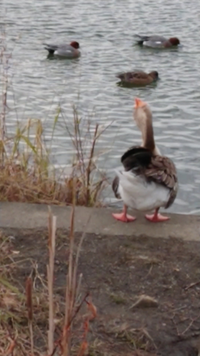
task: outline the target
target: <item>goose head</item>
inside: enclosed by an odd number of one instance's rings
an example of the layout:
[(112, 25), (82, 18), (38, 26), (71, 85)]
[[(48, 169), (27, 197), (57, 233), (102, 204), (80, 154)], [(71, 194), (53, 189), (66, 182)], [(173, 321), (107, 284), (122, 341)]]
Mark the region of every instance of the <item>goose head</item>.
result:
[(135, 98), (134, 112), (133, 115), (135, 121), (142, 135), (142, 147), (144, 147), (148, 149), (153, 153), (151, 154), (160, 154), (159, 150), (157, 149), (155, 145), (153, 128), (152, 121), (152, 113), (147, 103), (138, 98)]

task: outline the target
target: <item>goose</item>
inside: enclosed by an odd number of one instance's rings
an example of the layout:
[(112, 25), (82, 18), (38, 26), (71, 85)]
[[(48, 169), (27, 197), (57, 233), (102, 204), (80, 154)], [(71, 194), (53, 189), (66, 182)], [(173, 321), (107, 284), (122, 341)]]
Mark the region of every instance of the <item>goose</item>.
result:
[(153, 71), (149, 73), (146, 73), (142, 71), (135, 71), (131, 72), (121, 73), (117, 75), (117, 78), (121, 79), (121, 83), (127, 84), (138, 85), (138, 86), (151, 84), (159, 79), (159, 75), (157, 71)]
[(124, 168), (122, 171), (117, 171), (117, 176), (113, 179), (112, 188), (116, 198), (123, 200), (124, 204), (122, 213), (112, 213), (113, 217), (118, 220), (124, 222), (129, 222), (133, 221), (137, 218), (127, 214), (128, 207), (136, 210), (148, 212), (148, 211), (155, 210), (153, 214), (145, 215), (146, 219), (152, 222), (163, 222), (169, 220), (169, 217), (159, 214), (159, 210), (162, 206), (166, 209), (172, 205), (176, 197), (178, 188), (178, 182), (176, 168), (173, 162), (167, 157), (161, 155), (159, 150), (155, 145), (152, 122), (152, 114), (148, 105), (139, 98), (135, 98), (134, 114), (133, 115), (137, 125), (141, 132), (142, 136), (142, 145), (129, 148), (121, 157), (121, 162)]
[(156, 35), (151, 36), (147, 36), (135, 35), (136, 38), (137, 36), (137, 44), (148, 47), (157, 48), (165, 48), (176, 47), (180, 44), (180, 40), (176, 37), (172, 37), (168, 39), (162, 36)]
[(45, 48), (49, 53), (49, 55), (52, 55), (69, 59), (71, 59), (79, 57), (81, 54), (79, 50), (80, 45), (79, 44), (78, 42), (74, 41), (73, 41), (69, 44), (62, 44), (58, 45), (52, 44), (46, 44), (44, 43)]

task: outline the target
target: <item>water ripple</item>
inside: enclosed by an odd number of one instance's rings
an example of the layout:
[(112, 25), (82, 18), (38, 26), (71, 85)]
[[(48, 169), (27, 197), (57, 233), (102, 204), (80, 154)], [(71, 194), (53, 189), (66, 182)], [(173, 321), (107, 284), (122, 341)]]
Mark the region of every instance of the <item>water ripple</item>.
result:
[[(178, 197), (170, 211), (200, 214), (199, 169), (200, 146), (199, 142), (200, 130), (199, 105), (200, 93), (200, 77), (199, 57), (200, 53), (199, 28), (200, 3), (187, 0), (154, 0), (150, 2), (146, 0), (133, 1), (126, 0), (126, 7), (121, 0), (95, 1), (79, 0), (41, 1), (23, 0), (19, 2), (7, 0), (3, 3), (8, 49), (13, 52), (8, 73), (12, 80), (8, 95), (9, 108), (17, 107), (9, 110), (8, 129), (13, 131), (17, 118), (24, 121), (30, 117), (43, 119), (46, 127), (46, 138), (48, 142), (58, 103), (62, 105), (63, 114), (68, 124), (72, 121), (72, 103), (77, 103), (81, 116), (86, 117), (93, 109), (95, 113), (90, 120), (103, 124), (112, 123), (100, 141), (98, 148), (111, 150), (101, 158), (100, 167), (107, 169), (111, 180), (114, 174), (114, 169), (120, 165), (120, 156), (129, 145), (140, 142), (140, 135), (132, 119), (133, 97), (139, 96), (150, 104), (154, 114), (154, 128), (156, 141), (162, 152), (172, 158), (177, 166), (180, 185)], [(134, 46), (134, 34), (145, 32), (171, 36), (175, 35), (182, 40), (183, 46), (177, 50), (165, 51), (145, 50)], [(136, 68), (148, 71), (157, 70), (161, 79), (156, 86), (144, 88), (123, 88), (116, 85), (117, 81), (116, 74), (122, 71), (131, 70)], [(61, 42), (75, 40), (80, 42), (82, 55), (79, 59), (71, 61), (48, 60), (42, 43), (46, 41), (54, 41)], [(67, 132), (63, 127), (61, 118), (53, 144), (54, 154), (53, 162), (62, 165), (69, 164), (73, 152)], [(115, 201), (109, 188), (109, 202)]]

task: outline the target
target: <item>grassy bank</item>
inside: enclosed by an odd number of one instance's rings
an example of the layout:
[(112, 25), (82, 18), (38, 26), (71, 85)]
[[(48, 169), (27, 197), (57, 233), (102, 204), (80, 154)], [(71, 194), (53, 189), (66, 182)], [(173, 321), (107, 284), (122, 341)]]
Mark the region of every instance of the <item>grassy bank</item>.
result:
[[(51, 129), (48, 128), (48, 142), (45, 136), (45, 125), (43, 120), (39, 120), (29, 119), (25, 122), (16, 121), (16, 125), (15, 132), (10, 133), (8, 123), (8, 116), (10, 108), (8, 102), (8, 94), (12, 85), (12, 80), (9, 76), (7, 68), (9, 68), (10, 64), (11, 53), (8, 52), (6, 42), (6, 33), (2, 30), (0, 37), (1, 46), (0, 51), (0, 76), (1, 80), (0, 95), (0, 201), (11, 201), (54, 204), (72, 204), (72, 185), (76, 184), (76, 204), (88, 206), (98, 205), (101, 200), (101, 193), (106, 181), (105, 175), (98, 168), (98, 155), (97, 146), (102, 134), (106, 129), (88, 119), (80, 117), (76, 107), (72, 105), (72, 110), (70, 114), (72, 122), (66, 121), (61, 108), (58, 108), (53, 121)], [(54, 153), (52, 148), (58, 124), (65, 131), (66, 137), (70, 137), (71, 146), (66, 147), (66, 160), (70, 173), (66, 174), (64, 169), (59, 169), (52, 164)], [(69, 151), (74, 153), (69, 157)], [(71, 161), (71, 167), (68, 166)]]
[[(41, 120), (30, 120), (25, 124), (17, 124), (16, 131), (14, 135), (7, 136), (5, 127), (1, 132), (0, 149), (0, 201), (11, 201), (53, 204), (72, 204), (72, 185), (76, 184), (76, 200), (78, 205), (92, 206), (100, 203), (101, 193), (106, 181), (105, 175), (99, 170), (97, 165), (98, 157), (96, 150), (96, 145), (104, 130), (97, 124), (93, 125), (89, 120), (82, 120), (78, 115), (76, 108), (74, 106), (73, 111), (73, 119), (69, 129), (66, 125), (66, 133), (70, 138), (70, 140), (74, 154), (70, 158), (71, 163), (70, 172), (66, 177), (65, 170), (56, 169), (52, 164), (52, 143), (58, 121), (62, 119), (62, 114), (60, 108), (55, 118), (52, 130), (51, 139), (48, 145), (45, 136), (45, 131)], [(66, 149), (66, 162), (70, 160)]]
[(13, 356), (48, 356), (52, 355), (97, 356), (184, 356), (188, 355), (195, 356), (199, 353), (200, 322), (199, 307), (199, 261), (200, 245), (199, 241), (184, 241), (177, 237), (168, 239), (123, 234), (115, 235), (90, 233), (73, 235), (73, 212), (71, 213), (71, 232), (62, 229), (55, 232), (55, 217), (49, 216), (49, 229), (4, 229), (4, 235), (0, 235), (0, 355)]
[[(79, 256), (81, 247), (85, 234), (82, 235), (78, 243), (75, 241), (73, 229), (74, 223), (74, 208), (73, 206), (71, 217), (71, 230), (68, 236), (58, 235), (65, 243), (66, 253), (70, 255), (66, 262), (67, 269), (66, 280), (66, 287), (62, 288), (64, 293), (54, 293), (55, 265), (55, 248), (57, 244), (56, 237), (56, 217), (49, 212), (49, 216), (48, 237), (41, 234), (41, 239), (46, 240), (48, 253), (47, 277), (39, 272), (37, 263), (27, 256), (24, 260), (15, 257), (20, 252), (13, 249), (12, 238), (7, 237), (2, 234), (0, 236), (0, 268), (1, 272), (0, 283), (0, 354), (5, 355), (21, 356), (28, 355), (37, 356), (52, 355), (61, 355), (66, 356), (74, 354), (80, 356), (85, 354), (88, 349), (88, 344), (87, 337), (90, 327), (90, 322), (96, 318), (96, 309), (92, 302), (89, 292), (84, 293), (80, 293), (80, 288), (82, 276), (77, 272)], [(24, 277), (19, 278), (22, 266), (26, 269)]]
[[(74, 237), (74, 205), (92, 206), (101, 204), (101, 193), (106, 182), (106, 177), (98, 168), (97, 163), (98, 159), (97, 144), (105, 129), (100, 126), (80, 117), (76, 108), (72, 106), (72, 121), (70, 125), (65, 123), (61, 108), (58, 109), (53, 122), (50, 138), (47, 143), (45, 135), (45, 128), (42, 120), (29, 119), (26, 123), (17, 122), (15, 132), (10, 134), (7, 123), (9, 109), (7, 99), (8, 95), (9, 81), (6, 68), (9, 64), (9, 55), (7, 54), (5, 37), (3, 33), (1, 44), (0, 55), (0, 63), (2, 89), (0, 115), (0, 201), (7, 201), (55, 204), (72, 204), (71, 225), (71, 232), (63, 237), (65, 242), (63, 246), (66, 253), (66, 285), (63, 293), (55, 293), (54, 287), (55, 271), (55, 263), (60, 263), (55, 260), (56, 234), (56, 218), (49, 213), (48, 237), (41, 234), (40, 239), (45, 239), (48, 252), (48, 258), (47, 273), (41, 273), (38, 269), (38, 262), (30, 257), (32, 249), (28, 245), (28, 250), (24, 258), (20, 259), (20, 252), (14, 248), (12, 237), (0, 234), (0, 354), (7, 356), (49, 356), (58, 355), (67, 356), (71, 355), (82, 356), (88, 352), (88, 335), (91, 321), (96, 318), (96, 309), (93, 303), (89, 292), (80, 293), (82, 275), (77, 272), (79, 256), (84, 236), (84, 232), (77, 244)], [(52, 148), (56, 130), (61, 120), (67, 136), (70, 137), (72, 157), (68, 156), (66, 148), (66, 162), (71, 161), (70, 173), (66, 175), (64, 170), (60, 170), (52, 164), (53, 153)], [(42, 252), (39, 257), (43, 257)]]

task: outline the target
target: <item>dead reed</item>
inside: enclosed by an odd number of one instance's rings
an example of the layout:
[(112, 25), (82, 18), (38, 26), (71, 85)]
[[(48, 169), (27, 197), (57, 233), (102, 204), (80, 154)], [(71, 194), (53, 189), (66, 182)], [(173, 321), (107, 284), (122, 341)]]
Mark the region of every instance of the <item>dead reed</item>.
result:
[[(77, 269), (81, 247), (85, 234), (83, 234), (78, 244), (75, 249), (74, 225), (75, 203), (74, 198), (71, 215), (71, 228), (68, 241), (69, 250), (68, 269), (66, 280), (66, 288), (65, 299), (54, 293), (54, 281), (55, 275), (54, 270), (56, 238), (56, 217), (52, 215), (51, 210), (49, 210), (48, 237), (48, 242), (49, 260), (47, 268), (47, 281), (40, 276), (35, 265), (26, 281), (26, 287), (22, 292), (15, 284), (13, 278), (13, 272), (17, 273), (18, 263), (14, 261), (12, 256), (18, 252), (13, 250), (12, 242), (8, 239), (1, 235), (0, 242), (0, 265), (4, 272), (0, 280), (0, 354), (4, 355), (21, 356), (29, 355), (34, 356), (68, 356), (73, 355), (84, 356), (88, 348), (88, 343), (87, 338), (89, 330), (90, 321), (96, 317), (96, 309), (92, 302), (89, 292), (82, 295), (80, 292), (80, 287), (82, 275), (78, 275)], [(84, 305), (88, 309), (83, 315), (81, 311)], [(37, 286), (36, 279), (40, 279), (40, 287)], [(75, 194), (75, 185), (73, 189)]]
[(74, 113), (74, 119), (71, 130), (67, 131), (69, 132), (74, 150), (70, 172), (67, 177), (63, 171), (57, 170), (51, 165), (51, 153), (50, 148), (46, 147), (44, 131), (41, 120), (29, 120), (26, 125), (18, 125), (15, 135), (11, 137), (4, 137), (0, 145), (0, 201), (10, 201), (52, 204), (72, 204), (72, 186), (76, 181), (76, 191), (77, 205), (91, 206), (100, 204), (101, 193), (106, 183), (106, 178), (104, 174), (99, 171), (96, 161), (98, 157), (95, 151), (97, 142), (103, 132), (97, 123), (94, 128), (88, 120), (88, 132), (89, 130), (88, 141), (83, 137), (84, 133), (80, 128), (81, 124), (81, 120)]

